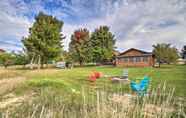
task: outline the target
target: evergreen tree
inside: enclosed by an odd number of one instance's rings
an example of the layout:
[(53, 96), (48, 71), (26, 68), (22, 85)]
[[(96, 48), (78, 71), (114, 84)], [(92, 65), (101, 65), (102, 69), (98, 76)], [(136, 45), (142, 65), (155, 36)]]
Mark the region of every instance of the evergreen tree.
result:
[(79, 29), (74, 32), (71, 37), (71, 41), (69, 45), (69, 52), (73, 61), (78, 62), (79, 62), (80, 66), (81, 65), (82, 67), (83, 63), (88, 62), (91, 60), (91, 50), (90, 45), (91, 47), (90, 43), (89, 32), (86, 28), (82, 29)]
[(47, 15), (41, 12), (37, 15), (39, 16), (36, 16), (35, 21), (33, 25), (29, 30), (29, 36), (23, 39), (22, 41), (25, 47), (25, 49), (31, 60), (31, 64), (33, 61), (33, 60), (37, 60), (40, 66), (40, 62), (42, 67), (43, 65), (43, 64), (48, 62), (48, 61), (53, 59), (60, 55), (62, 51), (62, 47), (63, 47), (61, 43), (63, 38), (61, 33), (61, 29), (63, 25), (63, 23), (64, 22), (60, 21), (54, 17)]
[(109, 27), (105, 26), (101, 26), (93, 32), (91, 36), (91, 43), (92, 49), (93, 61), (96, 62), (104, 62), (112, 59), (114, 55), (114, 51), (115, 47), (114, 48), (115, 42), (114, 35), (109, 31)]

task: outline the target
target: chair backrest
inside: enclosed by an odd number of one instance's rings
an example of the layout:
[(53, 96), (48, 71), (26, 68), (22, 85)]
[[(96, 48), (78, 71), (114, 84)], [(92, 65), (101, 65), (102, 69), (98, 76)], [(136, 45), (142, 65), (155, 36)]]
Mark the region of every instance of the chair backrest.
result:
[(140, 81), (140, 87), (143, 89), (141, 90), (146, 90), (147, 89), (149, 85), (150, 79), (149, 77), (145, 76), (143, 80)]
[(130, 86), (133, 91), (138, 91), (139, 87), (140, 86), (135, 86), (138, 84), (136, 82), (132, 81), (131, 80)]
[(140, 85), (141, 84), (149, 83), (150, 79), (151, 78), (145, 77), (144, 78), (144, 79), (140, 81)]
[(139, 82), (141, 83), (137, 83), (133, 81), (131, 81), (130, 85), (132, 90), (137, 92), (138, 95), (142, 96), (146, 93), (150, 82), (150, 78), (146, 76), (143, 78), (144, 79)]
[(124, 69), (123, 71), (123, 75), (124, 77), (128, 77), (128, 69)]

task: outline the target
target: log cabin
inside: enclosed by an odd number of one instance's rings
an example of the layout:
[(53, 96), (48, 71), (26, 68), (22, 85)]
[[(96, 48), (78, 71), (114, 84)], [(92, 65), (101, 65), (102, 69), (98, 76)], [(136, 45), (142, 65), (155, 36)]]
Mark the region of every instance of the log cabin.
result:
[(155, 63), (155, 56), (150, 52), (143, 51), (138, 49), (132, 48), (124, 52), (119, 54), (116, 58), (115, 62), (116, 66), (129, 67), (153, 67)]

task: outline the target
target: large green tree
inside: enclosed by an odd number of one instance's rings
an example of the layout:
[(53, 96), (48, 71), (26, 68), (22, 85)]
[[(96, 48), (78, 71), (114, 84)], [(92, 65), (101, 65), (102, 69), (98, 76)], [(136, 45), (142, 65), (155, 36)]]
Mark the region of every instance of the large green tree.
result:
[(47, 15), (41, 12), (35, 17), (35, 21), (33, 25), (29, 30), (29, 36), (24, 38), (23, 39), (22, 41), (25, 47), (25, 50), (29, 56), (32, 64), (33, 60), (37, 60), (40, 66), (40, 62), (41, 64), (41, 66), (48, 61), (53, 59), (60, 55), (62, 51), (62, 41), (64, 37), (63, 36), (61, 33), (62, 25), (63, 27), (63, 22), (59, 20), (54, 17)]
[(158, 63), (159, 63), (159, 68), (160, 66), (160, 65), (163, 61), (163, 63), (168, 63), (168, 64), (176, 62), (176, 61), (178, 58), (178, 52), (176, 48), (171, 46), (171, 44), (162, 43), (160, 44), (153, 45), (153, 53), (154, 53)]
[(85, 62), (89, 62), (91, 59), (91, 50), (90, 46), (91, 48), (90, 42), (89, 31), (85, 28), (81, 28), (83, 29), (74, 30), (76, 31), (72, 34), (71, 39), (71, 41), (69, 45), (69, 52), (73, 61), (78, 62), (80, 62), (78, 63), (82, 66)]
[(115, 47), (115, 42), (114, 35), (109, 31), (109, 27), (105, 26), (100, 26), (99, 28), (94, 31), (91, 35), (91, 43), (93, 59), (94, 62), (98, 62), (101, 63), (112, 59), (114, 55), (113, 56), (114, 52), (113, 54)]

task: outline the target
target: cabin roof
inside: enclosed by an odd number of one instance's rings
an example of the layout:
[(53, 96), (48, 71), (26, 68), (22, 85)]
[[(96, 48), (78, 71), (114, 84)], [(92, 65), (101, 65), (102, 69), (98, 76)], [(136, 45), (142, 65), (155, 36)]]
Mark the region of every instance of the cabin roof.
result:
[(120, 54), (119, 56), (123, 55), (133, 50), (140, 52), (144, 54), (145, 54), (149, 55), (148, 54), (152, 55), (152, 52), (149, 52), (137, 49), (133, 48), (131, 48), (121, 53)]

